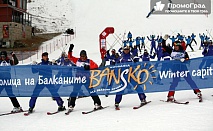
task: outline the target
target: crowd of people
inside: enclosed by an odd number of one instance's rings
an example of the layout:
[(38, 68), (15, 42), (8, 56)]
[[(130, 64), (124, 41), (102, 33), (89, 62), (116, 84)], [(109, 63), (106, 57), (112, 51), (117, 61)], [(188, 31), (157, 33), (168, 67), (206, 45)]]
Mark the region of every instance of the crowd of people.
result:
[[(157, 61), (164, 60), (179, 60), (182, 62), (189, 60), (189, 56), (186, 50), (188, 46), (194, 51), (194, 49), (190, 46), (194, 42), (197, 46), (198, 44), (200, 49), (203, 48), (203, 52), (202, 53), (204, 57), (213, 55), (213, 49), (212, 42), (208, 36), (204, 34), (199, 34), (200, 40), (202, 41), (198, 42), (195, 39), (196, 36), (193, 32), (191, 36), (185, 36), (178, 34), (177, 36), (173, 36), (165, 35), (164, 37), (160, 36), (151, 35), (146, 37), (136, 37), (136, 39), (133, 39), (131, 32), (129, 32), (126, 40), (123, 41), (123, 47), (120, 47), (117, 52), (116, 49), (107, 50), (102, 60), (101, 66), (105, 66), (107, 60), (111, 65), (115, 65), (121, 63), (135, 62), (148, 61), (157, 57)], [(53, 65), (66, 66), (73, 66), (82, 67), (86, 70), (90, 70), (97, 69), (98, 67), (97, 63), (87, 57), (87, 53), (84, 49), (80, 53), (80, 57), (74, 57), (72, 54), (75, 45), (71, 44), (67, 53), (63, 51), (59, 59), (53, 61), (49, 61), (48, 54), (47, 52), (42, 53), (42, 58), (40, 63), (35, 62), (32, 64), (39, 65), (44, 65), (49, 66)], [(31, 113), (35, 107), (36, 102), (38, 94), (46, 87), (54, 97), (52, 97), (56, 100), (58, 107), (58, 111), (62, 111), (65, 110), (64, 102), (57, 93), (58, 92), (52, 90), (51, 86), (45, 85), (41, 85), (37, 84), (32, 96), (29, 102), (29, 112)], [(18, 64), (18, 60), (14, 52), (10, 53), (12, 59), (9, 58), (6, 51), (1, 51), (0, 62), (0, 66), (10, 66)], [(0, 93), (4, 88), (9, 95), (14, 108), (11, 112), (19, 112), (23, 111), (18, 101), (15, 96), (12, 92), (12, 86), (6, 85), (8, 86), (1, 86)], [(173, 81), (170, 87), (167, 98), (167, 102), (174, 102), (175, 86), (176, 88), (181, 78), (173, 78)], [(76, 92), (72, 92), (68, 101), (68, 109), (73, 110), (75, 106), (76, 99), (81, 91), (81, 88), (76, 87), (78, 91)], [(191, 87), (200, 100), (202, 97), (201, 92), (194, 81), (192, 80), (191, 76), (185, 77), (184, 78)], [(95, 93), (91, 95), (94, 103), (95, 109), (102, 109), (101, 101), (98, 95)], [(115, 107), (118, 107), (122, 99), (121, 91), (115, 95)], [(146, 103), (146, 95), (140, 90), (138, 94), (140, 100), (142, 104)], [(187, 70), (187, 66), (179, 68), (177, 68), (184, 65), (172, 65), (175, 70)], [(205, 67), (211, 65), (211, 63), (206, 61), (204, 58), (199, 68), (202, 68), (205, 63)], [(150, 47), (150, 53), (148, 50), (149, 46), (145, 45), (145, 39), (151, 42)], [(38, 71), (32, 69), (33, 73), (38, 73), (45, 76), (44, 71)], [(12, 76), (9, 74), (5, 74), (0, 77), (7, 79)], [(155, 79), (155, 83), (160, 84), (160, 79)], [(167, 39), (171, 40), (171, 45), (166, 43)], [(161, 66), (165, 68), (167, 66)]]
[[(199, 34), (200, 42), (197, 42), (195, 39), (196, 35), (193, 33), (189, 36), (185, 37), (185, 36), (178, 33), (177, 36), (173, 36), (165, 35), (164, 37), (160, 36), (151, 35), (146, 37), (139, 37), (139, 36), (135, 38), (134, 40), (131, 32), (130, 31), (127, 35), (127, 40), (123, 40), (123, 47), (119, 48), (117, 52), (115, 49), (111, 49), (111, 55), (109, 50), (106, 51), (106, 55), (103, 58), (101, 66), (104, 66), (107, 62), (108, 60), (110, 65), (115, 65), (120, 63), (133, 62), (150, 61), (150, 59), (155, 59), (157, 56), (157, 61), (179, 60), (182, 62), (189, 60), (189, 56), (186, 50), (188, 46), (190, 47), (193, 52), (194, 50), (191, 45), (191, 44), (195, 43), (195, 45), (198, 45), (200, 50), (203, 48), (203, 52), (202, 53), (204, 57), (207, 56), (211, 56), (213, 55), (212, 46), (212, 42), (208, 36), (203, 33), (204, 34)], [(195, 83), (192, 79), (191, 76), (183, 77), (186, 81), (191, 87), (200, 100), (201, 102), (202, 100), (202, 96), (201, 92)], [(174, 78), (169, 90), (167, 101), (172, 102), (176, 100), (174, 98), (175, 88), (180, 80), (180, 78)], [(160, 70), (169, 70), (169, 68), (176, 70), (187, 70), (187, 66), (183, 67), (182, 65), (176, 65), (178, 64), (174, 65), (170, 66), (172, 67), (168, 67), (168, 65), (162, 65), (162, 69)], [(211, 65), (212, 62), (208, 62), (205, 58), (202, 62), (199, 68), (201, 69), (204, 64), (206, 64), (204, 68)], [(115, 106), (118, 106), (120, 102), (122, 97), (121, 96), (123, 95), (116, 95), (115, 104)], [(158, 76), (157, 79), (153, 79), (155, 83), (161, 85), (161, 81)], [(146, 99), (145, 94), (144, 96), (140, 98), (141, 102), (142, 103), (146, 102), (145, 97)], [(150, 46), (146, 45), (145, 46), (145, 42), (144, 42), (147, 37), (147, 41), (150, 41)], [(171, 45), (166, 43), (167, 40), (171, 40)], [(149, 46), (150, 48), (150, 52), (148, 52), (148, 51)], [(177, 67), (181, 66), (181, 68)], [(141, 96), (143, 95), (138, 95)]]

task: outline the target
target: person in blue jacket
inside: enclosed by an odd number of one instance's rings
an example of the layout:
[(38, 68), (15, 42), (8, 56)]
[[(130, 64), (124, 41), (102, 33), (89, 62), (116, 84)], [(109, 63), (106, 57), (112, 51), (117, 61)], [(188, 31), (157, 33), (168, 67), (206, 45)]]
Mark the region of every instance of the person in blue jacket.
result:
[[(206, 55), (204, 56), (213, 56), (213, 42), (211, 41), (206, 41), (207, 44), (208, 42), (208, 46), (206, 50), (205, 49), (203, 53)], [(204, 69), (205, 67), (205, 70), (208, 66), (209, 68), (213, 62), (212, 58), (208, 59), (207, 57), (206, 61)]]
[[(123, 52), (123, 47), (120, 47), (118, 50), (119, 54), (121, 55)], [(125, 47), (125, 46), (124, 45), (124, 47)]]
[[(123, 53), (121, 57), (121, 63), (126, 63), (133, 62), (133, 56), (131, 55), (129, 47), (124, 47), (124, 49)], [(138, 93), (139, 98), (141, 102), (141, 104), (145, 104), (146, 102), (146, 95), (143, 93), (142, 88), (137, 88), (136, 90), (140, 92), (141, 93)], [(115, 101), (115, 107), (118, 108), (119, 106), (120, 101), (121, 103), (122, 97), (122, 92), (123, 91), (119, 92), (116, 94)]]
[[(149, 63), (150, 59), (154, 59), (156, 55), (156, 53), (153, 54), (155, 55), (150, 55), (147, 50), (148, 49), (145, 49), (143, 55), (139, 56), (139, 58), (141, 58), (143, 62), (147, 62), (146, 66), (149, 67), (151, 66), (150, 61)], [(151, 73), (151, 74), (153, 78), (154, 83), (156, 83), (156, 78), (154, 73)], [(143, 75), (142, 73), (141, 78), (143, 78), (144, 73)], [(152, 68), (151, 71), (153, 70)]]
[(65, 66), (75, 66), (75, 64), (71, 61), (68, 59), (68, 57), (65, 52), (62, 52), (61, 57), (60, 58), (56, 60), (56, 64), (58, 65)]
[(116, 56), (115, 57), (116, 51), (117, 50), (113, 49), (111, 51), (111, 56), (108, 49), (107, 52), (106, 57), (106, 61), (110, 61), (110, 65), (111, 65), (115, 64), (113, 63)]
[(141, 61), (150, 61), (150, 59), (154, 59), (156, 55), (156, 53), (153, 54), (155, 55), (150, 55), (147, 50), (148, 49), (145, 49), (143, 55), (142, 55), (139, 57), (143, 60)]
[(129, 42), (129, 46), (131, 50), (133, 47), (134, 39), (130, 41)]
[(172, 41), (172, 46), (173, 48), (173, 44), (176, 40), (178, 38), (173, 36), (168, 38)]
[(189, 46), (190, 47), (193, 52), (194, 50), (191, 45), (191, 42), (192, 40), (190, 36), (186, 37), (188, 38), (185, 37), (186, 43), (186, 48)]
[(160, 61), (161, 57), (162, 57), (163, 51), (162, 43), (158, 43), (157, 50), (156, 54), (157, 52), (157, 57), (158, 59), (156, 60)]
[(141, 37), (141, 49), (143, 49), (144, 48), (145, 50), (145, 37)]
[(155, 52), (157, 52), (156, 45), (156, 41), (157, 41), (159, 37), (158, 35), (157, 39), (155, 39), (155, 35), (151, 35), (150, 37), (151, 37), (150, 39), (147, 35), (148, 40), (151, 41), (151, 48), (150, 53), (151, 55), (154, 48)]
[(193, 41), (194, 41), (197, 46), (197, 43), (195, 39), (196, 36), (193, 32), (191, 35), (191, 45)]
[[(168, 52), (167, 51), (165, 48), (162, 48), (161, 62), (162, 61), (170, 61), (171, 59), (170, 53)], [(161, 72), (164, 71), (169, 71), (171, 68), (171, 66), (169, 62), (162, 62), (161, 69), (160, 68)], [(156, 84), (163, 85), (163, 83), (161, 83), (160, 75), (158, 75)], [(157, 62), (156, 65), (158, 65)]]
[(199, 49), (200, 51), (202, 46), (203, 47), (204, 46), (205, 34), (203, 32), (203, 35), (199, 34), (200, 40), (201, 40)]
[[(199, 68), (201, 70), (203, 68), (203, 65), (205, 65), (207, 60), (209, 60), (206, 58), (207, 56), (211, 56), (211, 54), (213, 54), (213, 52), (211, 51), (211, 49), (210, 49), (210, 53), (208, 52), (209, 51), (209, 42), (204, 42), (203, 51), (202, 51), (202, 55), (203, 55), (202, 62), (200, 63)], [(203, 79), (201, 75), (200, 78)], [(210, 47), (211, 48), (211, 47)], [(212, 52), (212, 53), (211, 53)]]
[(132, 33), (129, 31), (127, 35), (127, 41), (132, 41)]
[(177, 38), (179, 41), (183, 41), (184, 40), (184, 36), (179, 34), (178, 32)]
[[(56, 100), (58, 107), (58, 111), (62, 111), (66, 110), (65, 107), (66, 106), (63, 106), (64, 101), (62, 100), (57, 92), (57, 90), (54, 85), (44, 85), (37, 83), (37, 85), (36, 85), (31, 98), (29, 102), (29, 108), (28, 112), (32, 113), (36, 103), (37, 98), (42, 90), (46, 87), (47, 87), (47, 88), (50, 92), (55, 100)], [(48, 54), (49, 53), (46, 52), (42, 53), (42, 57), (41, 62), (36, 66), (47, 66), (46, 68), (43, 68), (39, 70), (35, 67), (32, 67), (32, 72), (34, 73), (38, 73), (39, 75), (45, 77), (43, 78), (48, 78), (53, 77), (51, 76), (53, 75), (48, 73), (51, 72), (51, 68), (48, 68), (48, 66), (51, 66), (53, 65), (53, 63), (49, 61)]]
[(141, 53), (140, 41), (141, 41), (141, 37), (137, 36), (139, 37), (136, 37), (135, 42), (136, 42), (136, 46), (139, 50)]
[(131, 50), (131, 52), (134, 57), (137, 56), (138, 56), (138, 50), (135, 44), (134, 46)]
[(161, 44), (163, 40), (162, 36), (160, 36), (157, 41), (159, 45), (160, 42)]
[(116, 64), (120, 63), (120, 56), (117, 52), (115, 55), (115, 57), (112, 61), (112, 65), (116, 65)]
[(205, 37), (205, 41), (209, 41), (210, 39), (211, 38), (206, 35)]
[(123, 41), (123, 46), (126, 47), (128, 43), (128, 41), (126, 40)]

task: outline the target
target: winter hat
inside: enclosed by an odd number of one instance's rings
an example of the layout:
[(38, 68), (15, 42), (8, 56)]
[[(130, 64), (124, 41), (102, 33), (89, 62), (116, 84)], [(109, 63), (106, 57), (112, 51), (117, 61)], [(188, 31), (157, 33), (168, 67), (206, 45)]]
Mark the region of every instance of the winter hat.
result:
[(1, 56), (7, 57), (7, 52), (5, 51), (1, 51)]
[(80, 56), (84, 55), (87, 56), (87, 54), (85, 50), (81, 50), (80, 55)]
[(42, 53), (42, 56), (48, 56), (48, 54), (49, 53), (46, 52)]

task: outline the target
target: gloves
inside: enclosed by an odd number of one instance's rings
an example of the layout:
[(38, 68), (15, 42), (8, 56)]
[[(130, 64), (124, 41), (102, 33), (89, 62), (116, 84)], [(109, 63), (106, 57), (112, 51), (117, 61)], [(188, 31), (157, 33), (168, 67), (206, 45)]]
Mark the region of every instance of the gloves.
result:
[(183, 62), (186, 60), (183, 58), (181, 58), (180, 61)]
[(52, 59), (52, 63), (55, 64), (56, 62), (56, 60), (54, 59)]
[(74, 47), (74, 44), (70, 44), (69, 51), (69, 52), (73, 52), (72, 51)]
[(84, 68), (86, 70), (90, 70), (90, 65), (86, 65), (85, 63)]
[(34, 61), (33, 60), (32, 65), (37, 65), (37, 63), (38, 62)]

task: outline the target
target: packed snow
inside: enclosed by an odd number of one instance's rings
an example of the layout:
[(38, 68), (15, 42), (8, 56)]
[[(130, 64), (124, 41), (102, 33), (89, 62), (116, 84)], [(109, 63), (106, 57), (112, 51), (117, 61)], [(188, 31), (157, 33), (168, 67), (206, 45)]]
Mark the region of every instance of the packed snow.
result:
[[(132, 107), (141, 104), (137, 94), (125, 95), (120, 105), (121, 111), (115, 111), (114, 106), (114, 94), (108, 97), (100, 96), (103, 106), (109, 106), (108, 108), (95, 112), (91, 114), (83, 115), (81, 111), (90, 111), (94, 106), (91, 97), (77, 99), (75, 109), (70, 115), (66, 116), (64, 112), (50, 116), (46, 115), (47, 111), (57, 111), (57, 103), (50, 98), (43, 97), (38, 98), (35, 109), (35, 113), (25, 117), (22, 113), (5, 116), (1, 116), (0, 121), (0, 131), (9, 131), (14, 130), (18, 131), (57, 130), (94, 130), (92, 131), (101, 130), (105, 131), (114, 130), (122, 130), (131, 131), (135, 130), (154, 131), (156, 130), (161, 131), (169, 130), (174, 131), (176, 130), (181, 131), (209, 131), (213, 130), (212, 121), (213, 123), (213, 88), (201, 90), (203, 95), (203, 102), (199, 104), (197, 97), (192, 90), (182, 91), (177, 91), (175, 95), (176, 100), (181, 101), (189, 101), (189, 105), (180, 105), (172, 103), (164, 103), (159, 100), (166, 100), (167, 96), (167, 92), (155, 93), (147, 93), (147, 100), (153, 101), (145, 106), (137, 110), (133, 110)], [(75, 56), (79, 56), (80, 50), (85, 49), (89, 58), (100, 64), (101, 62), (99, 50), (99, 34), (107, 27), (114, 27), (115, 31), (114, 35), (110, 35), (107, 38), (108, 43), (113, 43), (117, 35), (123, 39), (125, 33), (132, 32), (134, 38), (138, 36), (158, 35), (162, 35), (166, 34), (173, 35), (180, 33), (187, 36), (194, 32), (197, 36), (195, 41), (200, 42), (198, 35), (201, 33), (207, 34), (206, 30), (211, 31), (213, 27), (212, 23), (213, 19), (213, 15), (185, 15), (152, 15), (147, 20), (146, 16), (149, 12), (150, 0), (145, 0), (90, 0), (86, 1), (78, 0), (33, 0), (28, 6), (29, 12), (44, 19), (34, 19), (34, 25), (42, 28), (47, 32), (57, 32), (64, 31), (68, 28), (72, 28), (76, 29), (76, 38), (67, 43), (68, 45), (72, 43), (75, 45), (73, 52)], [(9, 98), (3, 97), (0, 103), (0, 113), (9, 112), (13, 108)], [(27, 110), (30, 98), (28, 97), (17, 98), (24, 110)], [(201, 50), (198, 50), (199, 46), (194, 45), (195, 52), (188, 52), (191, 58), (201, 57)], [(50, 59), (56, 59), (61, 55), (61, 50), (59, 49), (49, 55)], [(67, 106), (67, 98), (63, 97), (64, 105)], [(120, 45), (118, 42), (114, 48), (118, 49)], [(211, 0), (211, 7), (213, 2)], [(149, 43), (146, 44), (148, 48)], [(39, 59), (34, 60), (39, 61)]]

